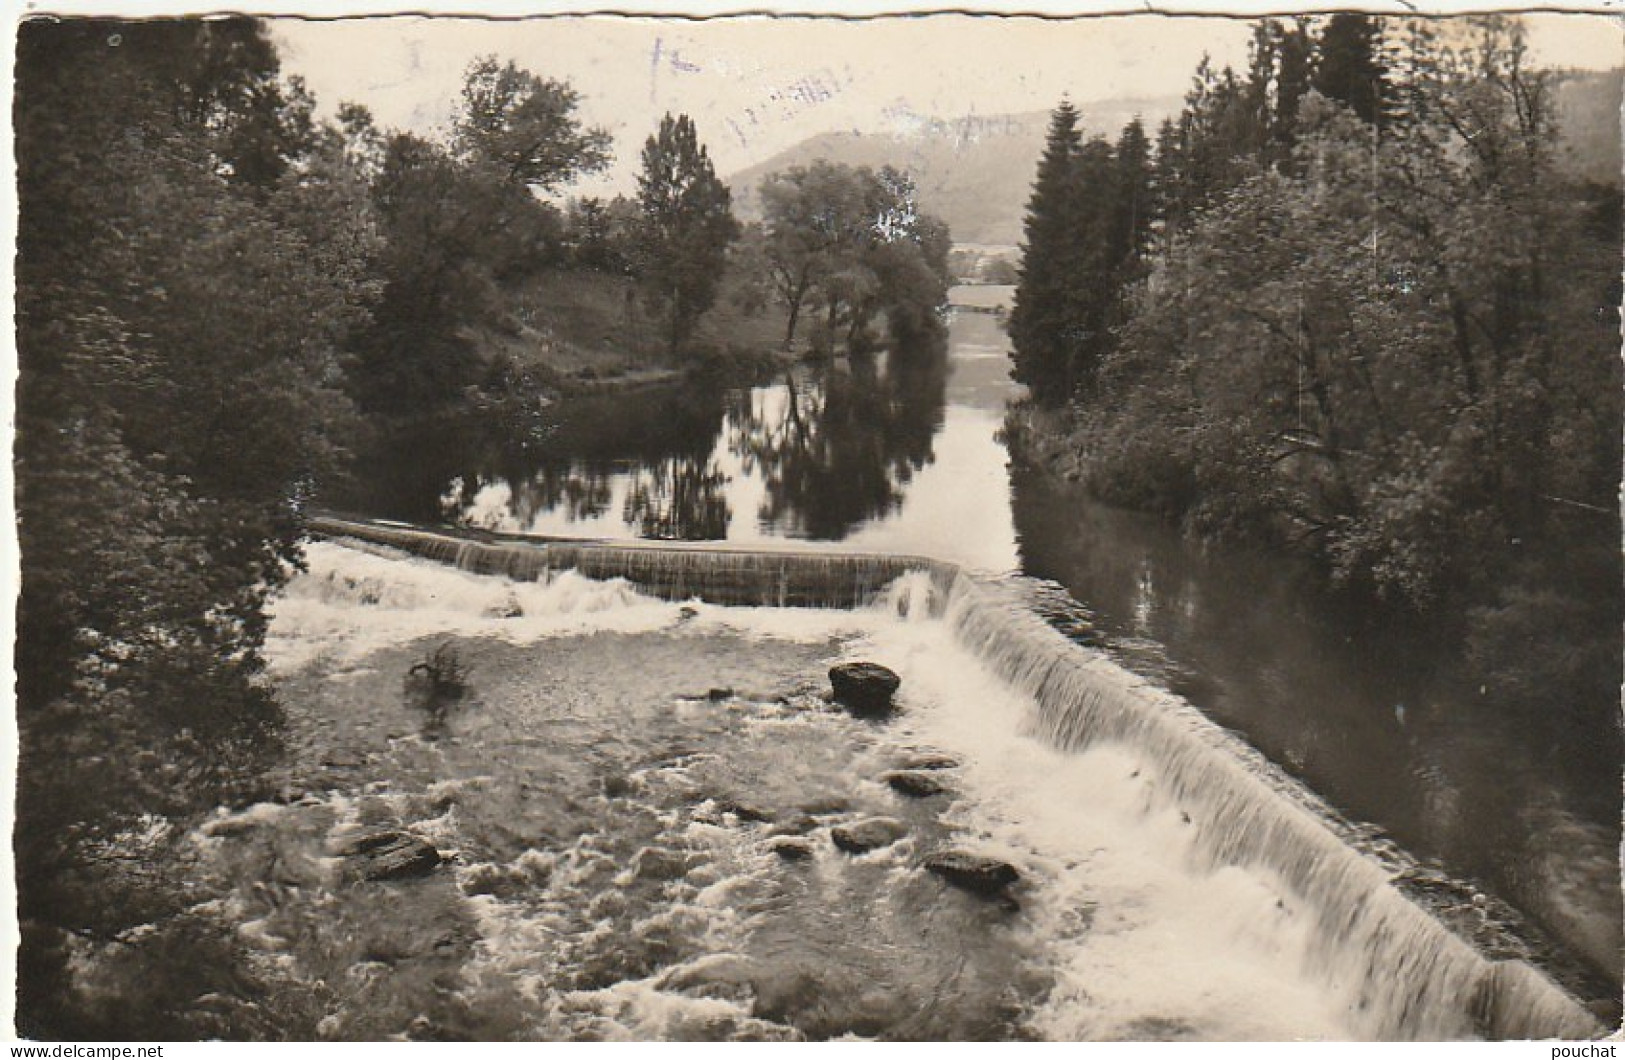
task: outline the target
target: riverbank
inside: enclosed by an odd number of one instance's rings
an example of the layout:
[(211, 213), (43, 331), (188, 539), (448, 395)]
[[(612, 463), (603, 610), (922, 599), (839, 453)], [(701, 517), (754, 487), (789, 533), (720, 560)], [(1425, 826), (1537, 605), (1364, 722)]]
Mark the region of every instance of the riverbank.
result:
[(1064, 413), (1016, 405), (1004, 425), (1013, 465), (1015, 520), (1027, 574), (1055, 580), (1086, 605), (1097, 631), (1111, 639), (1124, 663), (1182, 694), (1338, 806), (1469, 887), (1505, 898), (1529, 921), (1517, 930), (1575, 990), (1594, 996), (1617, 993), (1620, 973), (1619, 848), (1620, 737), (1615, 694), (1578, 693), (1573, 681), (1531, 681), (1530, 674), (1559, 661), (1609, 651), (1610, 627), (1568, 622), (1530, 630), (1487, 658), (1467, 651), (1498, 613), (1462, 609), (1453, 614), (1401, 614), (1350, 589), (1336, 590), (1310, 556), (1260, 545), (1204, 538), (1168, 515), (1102, 502), (1091, 488), (1087, 440)]
[(1026, 400), (1011, 402), (1007, 408), (1002, 434), (1013, 463), (1045, 473), (1067, 483), (1078, 484), (1084, 480), (1085, 463), (1072, 435), (1073, 426), (1071, 418), (1065, 410), (1046, 409)]
[(627, 276), (585, 269), (549, 269), (506, 293), (510, 305), (496, 321), (472, 330), (470, 337), (487, 362), (509, 363), (561, 398), (674, 383), (697, 372), (717, 373), (736, 380), (749, 380), (770, 369), (794, 362), (794, 354), (782, 348), (786, 313), (776, 304), (745, 306), (741, 279), (731, 270), (725, 276), (716, 305), (703, 318), (690, 348), (674, 355), (665, 344), (658, 324), (644, 305), (636, 280)]

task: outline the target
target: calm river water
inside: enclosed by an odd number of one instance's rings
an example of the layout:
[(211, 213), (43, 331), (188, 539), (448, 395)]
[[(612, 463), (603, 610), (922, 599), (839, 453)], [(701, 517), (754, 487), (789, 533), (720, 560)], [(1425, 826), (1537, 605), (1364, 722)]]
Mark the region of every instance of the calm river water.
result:
[[(751, 389), (661, 388), (570, 400), (545, 433), (483, 447), (447, 434), (401, 453), (401, 473), (370, 506), (376, 514), (416, 520), (442, 518), (486, 528), (567, 537), (675, 539), (925, 554), (994, 574), (1018, 574), (1064, 586), (1125, 664), (1168, 685), (1306, 782), (1348, 816), (1381, 829), (1408, 850), (1513, 902), (1599, 974), (1618, 982), (1621, 967), (1620, 806), (1622, 752), (1614, 704), (1596, 704), (1595, 724), (1579, 724), (1550, 712), (1509, 717), (1486, 708), (1474, 688), (1462, 687), (1450, 657), (1320, 594), (1292, 564), (1242, 552), (1200, 548), (1153, 519), (1109, 508), (1041, 476), (1013, 471), (999, 435), (1005, 403), (1013, 394), (1001, 317), (961, 308), (953, 316), (947, 350), (921, 351), (818, 371), (808, 369)], [(960, 288), (955, 303), (990, 307), (1009, 297), (1006, 288)]]

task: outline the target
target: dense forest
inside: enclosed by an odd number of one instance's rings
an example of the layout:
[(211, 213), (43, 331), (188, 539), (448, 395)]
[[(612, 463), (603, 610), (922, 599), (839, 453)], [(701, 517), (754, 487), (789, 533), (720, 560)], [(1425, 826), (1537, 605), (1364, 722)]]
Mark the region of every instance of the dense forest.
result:
[[(23, 568), (16, 651), (22, 755), (17, 852), (28, 983), (47, 991), (62, 954), (44, 939), (64, 930), (108, 939), (154, 912), (123, 901), (120, 880), (141, 867), (99, 861), (97, 837), (137, 819), (251, 794), (252, 762), (276, 747), (279, 708), (262, 675), (267, 603), (300, 565), (304, 516), (368, 473), (370, 455), (420, 443), (454, 420), (520, 438), (547, 430), (562, 389), (555, 356), (575, 327), (554, 292), (584, 292), (613, 307), (595, 340), (636, 350), (672, 371), (715, 360), (702, 326), (709, 313), (761, 311), (778, 296), (757, 278), (761, 259), (802, 270), (797, 301), (825, 310), (819, 352), (886, 342), (873, 328), (903, 333), (935, 325), (946, 288), (946, 232), (911, 209), (912, 185), (894, 173), (839, 169), (826, 190), (842, 200), (743, 231), (691, 118), (669, 114), (643, 143), (637, 194), (607, 202), (560, 199), (572, 179), (607, 164), (611, 137), (579, 120), (577, 89), (490, 57), (468, 67), (453, 126), (438, 137), (379, 128), (365, 108), (345, 102), (328, 118), (299, 80), (284, 76), (273, 40), (257, 19), (126, 21), (31, 19), (20, 25), (14, 118), (18, 166), (16, 501)], [(837, 229), (794, 230), (838, 217)], [(48, 1014), (49, 997), (22, 1006)], [(775, 317), (767, 352), (781, 345)]]
[(1230, 538), (1309, 558), (1332, 587), (1443, 631), (1479, 667), (1487, 700), (1534, 710), (1617, 711), (1620, 676), (1620, 186), (1576, 178), (1561, 165), (1554, 100), (1564, 73), (1533, 68), (1519, 23), (1505, 18), (1434, 20), (1339, 15), (1259, 23), (1246, 70), (1199, 68), (1182, 112), (1152, 133), (1131, 122), (1116, 140), (1081, 138), (1078, 112), (1067, 102), (1056, 108), (1028, 207), (1022, 272), (1010, 320), (1015, 375), (1032, 396), (1011, 418), (1011, 435), (1027, 454), (1061, 462), (1101, 499), (1162, 513), (1201, 538)]

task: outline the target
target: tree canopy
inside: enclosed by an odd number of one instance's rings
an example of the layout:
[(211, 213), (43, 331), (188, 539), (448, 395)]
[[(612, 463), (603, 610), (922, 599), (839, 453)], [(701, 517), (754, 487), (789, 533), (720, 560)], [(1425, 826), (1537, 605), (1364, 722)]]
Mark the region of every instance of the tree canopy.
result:
[[(1333, 582), (1411, 613), (1455, 617), (1470, 649), (1489, 662), (1495, 645), (1561, 628), (1580, 648), (1540, 663), (1540, 681), (1575, 702), (1613, 701), (1618, 688), (1619, 564), (1619, 190), (1573, 182), (1557, 166), (1553, 73), (1533, 69), (1516, 20), (1477, 18), (1441, 33), (1429, 22), (1340, 15), (1259, 27), (1249, 76), (1201, 69), (1183, 114), (1161, 129), (1152, 166), (1158, 211), (1143, 268), (1122, 270), (1108, 296), (1089, 248), (1103, 238), (1088, 217), (1113, 208), (1108, 192), (1086, 193), (1092, 147), (1078, 144), (1070, 108), (1059, 109), (1035, 187), (1013, 333), (1015, 372), (1041, 404), (1071, 404), (1076, 441), (1090, 486), (1105, 498), (1168, 512), (1196, 533), (1272, 543), (1313, 557)], [(1121, 312), (1102, 334), (1085, 305), (1116, 298)], [(1066, 369), (1085, 348), (1095, 375)]]
[(462, 92), (462, 107), (455, 124), (452, 143), (463, 162), (488, 167), (497, 182), (546, 190), (607, 164), (610, 135), (601, 129), (583, 127), (574, 115), (581, 96), (569, 84), (537, 76), (511, 62), (499, 63), (493, 55), (478, 58), (466, 71)]
[(893, 341), (937, 328), (936, 311), (946, 300), (950, 238), (945, 223), (918, 211), (913, 182), (907, 175), (888, 166), (879, 170), (820, 161), (769, 176), (760, 187), (765, 217), (761, 253), (775, 292), (788, 310), (785, 347), (791, 347), (804, 310), (822, 310), (813, 345), (830, 352), (840, 343), (860, 351), (875, 342), (869, 327), (882, 316)]
[[(305, 511), (343, 483), (364, 451), (390, 444), (395, 422), (463, 402), (498, 375), (471, 350), (466, 332), (497, 300), (495, 290), (554, 254), (560, 224), (535, 192), (606, 161), (607, 136), (576, 123), (570, 88), (485, 59), (468, 71), (463, 119), (446, 143), (378, 129), (364, 108), (344, 104), (325, 122), (302, 84), (284, 76), (266, 26), (251, 18), (138, 21), (27, 19), (19, 27), (15, 108), (18, 178), (16, 498), (23, 573), (18, 614), (19, 717), (26, 758), (43, 761), (19, 794), (41, 848), (31, 870), (47, 875), (78, 829), (222, 795), (205, 789), (213, 764), (274, 733), (275, 705), (258, 675), (268, 600), (298, 566)], [(89, 785), (78, 765), (121, 747)], [(28, 908), (50, 890), (28, 883)]]

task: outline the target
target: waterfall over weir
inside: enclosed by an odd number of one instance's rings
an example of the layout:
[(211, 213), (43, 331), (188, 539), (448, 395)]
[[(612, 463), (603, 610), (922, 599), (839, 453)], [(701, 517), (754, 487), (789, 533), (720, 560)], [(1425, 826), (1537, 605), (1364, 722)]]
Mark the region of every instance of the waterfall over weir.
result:
[(311, 531), (332, 538), (350, 538), (392, 547), (476, 573), (533, 581), (567, 569), (598, 581), (621, 577), (646, 593), (670, 600), (698, 598), (718, 605), (855, 609), (871, 601), (893, 580), (911, 571), (930, 569), (939, 588), (945, 592), (959, 572), (951, 565), (922, 559), (878, 554), (792, 553), (717, 547), (522, 539), (492, 536), (487, 540), (379, 523), (360, 523), (320, 517), (310, 520)]
[(969, 576), (950, 563), (900, 556), (750, 551), (722, 548), (461, 536), (388, 524), (315, 517), (311, 530), (342, 543), (387, 546), (474, 572), (540, 581), (566, 569), (594, 579), (622, 578), (655, 597), (733, 605), (856, 608), (872, 602), (899, 577), (920, 571), (929, 576), (928, 611), (951, 625), (957, 640), (1003, 680), (1034, 702), (1033, 731), (1064, 751), (1104, 742), (1128, 744), (1157, 765), (1164, 787), (1155, 797), (1188, 816), (1206, 867), (1235, 866), (1268, 872), (1299, 899), (1314, 923), (1309, 975), (1349, 1001), (1356, 1021), (1372, 1038), (1436, 1040), (1480, 1036), (1495, 1039), (1588, 1038), (1604, 1033), (1597, 1019), (1544, 975), (1525, 962), (1488, 959), (1394, 887), (1384, 866), (1339, 838), (1315, 797), (1183, 701), (1062, 637), (1001, 587)]

